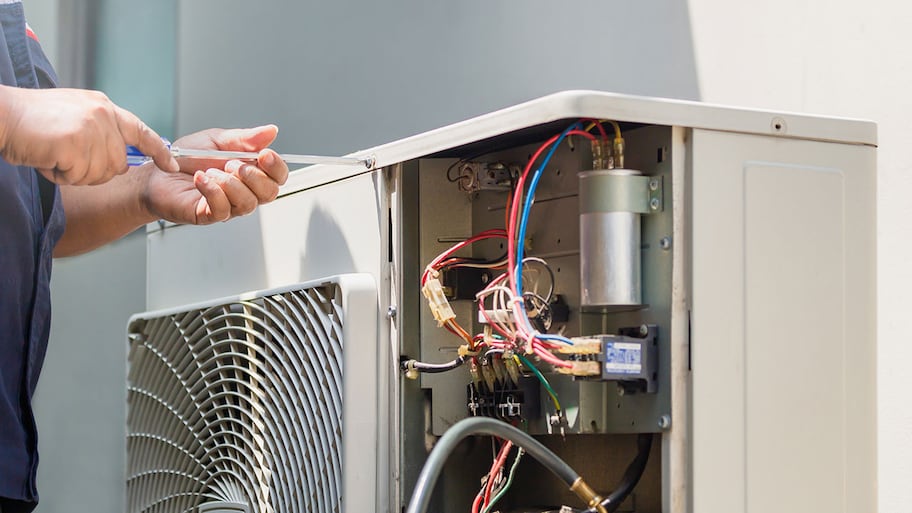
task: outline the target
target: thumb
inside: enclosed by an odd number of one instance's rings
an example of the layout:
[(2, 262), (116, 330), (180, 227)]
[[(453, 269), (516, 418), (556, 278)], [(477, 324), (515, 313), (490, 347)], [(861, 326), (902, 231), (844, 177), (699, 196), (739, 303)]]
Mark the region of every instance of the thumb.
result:
[(276, 137), (278, 132), (278, 126), (271, 124), (258, 127), (243, 129), (230, 129), (219, 132), (213, 135), (212, 139), (219, 150), (258, 152), (272, 144)]

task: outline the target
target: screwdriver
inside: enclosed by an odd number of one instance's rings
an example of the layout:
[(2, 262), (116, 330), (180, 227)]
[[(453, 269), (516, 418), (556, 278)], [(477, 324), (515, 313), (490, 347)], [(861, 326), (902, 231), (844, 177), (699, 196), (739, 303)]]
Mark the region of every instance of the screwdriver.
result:
[[(279, 158), (288, 164), (297, 165), (313, 165), (317, 164), (332, 165), (362, 165), (369, 169), (374, 166), (374, 157), (361, 158), (357, 157), (344, 157), (309, 155), (291, 154), (279, 154)], [(161, 138), (170, 150), (172, 156), (179, 158), (211, 159), (218, 160), (257, 160), (258, 152), (225, 151), (213, 150), (187, 149), (175, 147), (167, 139)], [(126, 146), (128, 166), (137, 166), (153, 160), (134, 146)]]

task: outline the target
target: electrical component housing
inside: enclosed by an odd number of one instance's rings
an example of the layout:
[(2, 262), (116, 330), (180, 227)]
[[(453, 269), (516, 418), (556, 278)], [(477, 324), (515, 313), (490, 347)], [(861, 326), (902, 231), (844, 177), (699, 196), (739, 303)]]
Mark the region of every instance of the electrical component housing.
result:
[[(478, 304), (470, 299), (447, 299), (442, 286), (432, 291), (443, 328), (422, 295), (422, 278), (433, 259), (481, 232), (491, 236), (460, 248), (438, 267), (457, 263), (491, 266), (493, 278), (508, 270), (499, 261), (511, 246), (546, 262), (554, 274), (553, 291), (545, 269), (522, 276), (522, 303), (560, 295), (567, 309), (540, 333), (573, 338), (602, 334), (625, 337), (622, 328), (656, 325), (654, 393), (628, 393), (624, 380), (576, 379), (553, 371), (553, 365), (522, 350), (522, 376), (538, 383), (540, 416), (518, 416), (510, 420), (548, 446), (604, 498), (623, 481), (630, 461), (642, 476), (619, 510), (656, 513), (756, 511), (866, 513), (876, 509), (875, 366), (875, 125), (866, 122), (723, 107), (584, 91), (562, 93), (362, 152), (376, 156), (375, 168), (317, 166), (291, 176), (277, 201), (233, 222), (204, 227), (151, 224), (148, 233), (148, 310), (159, 310), (302, 282), (321, 284), (333, 276), (357, 273), (375, 284), (369, 298), (343, 310), (371, 314), (348, 323), (342, 371), (346, 406), (341, 443), (326, 445), (344, 456), (343, 475), (370, 471), (370, 478), (326, 492), (343, 512), (403, 510), (431, 449), (455, 424), (469, 416), (470, 358), (483, 356), (472, 344), (504, 345), (493, 326), (477, 322)], [(580, 278), (600, 264), (588, 244), (616, 233), (604, 223), (582, 233), (583, 195), (617, 189), (580, 179), (581, 171), (613, 168), (638, 170), (628, 197), (637, 201), (640, 241), (627, 236), (617, 247), (630, 254), (639, 249), (639, 300), (634, 285), (614, 289), (606, 279)], [(189, 480), (173, 472), (160, 487), (131, 486), (131, 511), (151, 511), (155, 500), (136, 492), (181, 496), (187, 486), (199, 486), (201, 501), (228, 497), (255, 513), (284, 507), (268, 487), (300, 493), (280, 471), (303, 461), (279, 445), (256, 459), (257, 471), (217, 490), (210, 479)], [(469, 512), (496, 454), (515, 462), (517, 452), (478, 438), (463, 441), (443, 472), (431, 507), (443, 513)], [(509, 488), (491, 510), (535, 511), (580, 505), (566, 487), (522, 460)], [(541, 147), (540, 164), (553, 148), (532, 196), (523, 238), (505, 239), (519, 174)], [(242, 324), (219, 331), (241, 341), (258, 336), (282, 348), (277, 332)], [(153, 448), (128, 447), (128, 467), (144, 455), (166, 460), (186, 450), (161, 443)], [(264, 419), (254, 419), (252, 440), (278, 435), (287, 446), (315, 433), (303, 428), (301, 436), (270, 432)], [(405, 379), (401, 356), (449, 369)], [(516, 312), (506, 292), (491, 292), (485, 310)], [(590, 134), (598, 144), (577, 133), (549, 146), (544, 143), (572, 127)], [(227, 359), (213, 363), (212, 376), (229, 373), (236, 363)], [(509, 473), (495, 471), (490, 492), (503, 491)], [(467, 162), (476, 185), (460, 189), (460, 172)], [(314, 318), (333, 319), (333, 310), (316, 304)], [(635, 284), (634, 260), (619, 273)], [(132, 404), (129, 432), (142, 434)], [(333, 323), (310, 322), (312, 338)], [(602, 299), (584, 300), (583, 288), (593, 286)], [(289, 398), (292, 405), (311, 397), (303, 393)], [(532, 163), (525, 192), (539, 169)], [(131, 388), (142, 368), (131, 368)], [(315, 409), (303, 422), (320, 419)], [(509, 413), (516, 400), (501, 403)], [(615, 210), (593, 208), (598, 216)], [(562, 362), (570, 357), (548, 350)]]

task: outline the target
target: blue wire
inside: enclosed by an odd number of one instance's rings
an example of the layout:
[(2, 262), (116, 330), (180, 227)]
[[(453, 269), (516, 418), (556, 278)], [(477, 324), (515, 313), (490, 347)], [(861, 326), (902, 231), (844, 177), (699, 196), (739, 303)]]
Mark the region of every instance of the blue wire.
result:
[[(524, 243), (526, 230), (535, 192), (544, 170), (547, 166), (550, 160), (562, 141), (567, 137), (567, 133), (574, 129), (578, 129), (582, 127), (580, 123), (576, 122), (565, 129), (551, 147), (539, 166), (535, 171), (531, 180), (527, 194), (526, 199), (520, 219), (518, 234), (517, 247), (516, 292), (522, 295), (522, 263), (524, 256)], [(568, 344), (573, 345), (572, 341), (564, 337), (557, 335), (538, 334), (535, 338), (558, 340)], [(524, 309), (522, 309), (522, 314), (527, 327), (532, 331), (530, 322)]]
[(569, 338), (558, 335), (548, 334), (537, 334), (536, 338), (547, 340), (555, 340), (563, 342), (570, 345), (573, 345), (573, 342)]
[(577, 122), (568, 127), (563, 131), (547, 153), (541, 164), (534, 173), (528, 190), (526, 199), (520, 219), (517, 244), (517, 253), (516, 288), (516, 292), (522, 294), (522, 277), (521, 273), (524, 250), (525, 235), (529, 216), (533, 202), (536, 189), (544, 170), (558, 147), (569, 131), (581, 127), (581, 123)]

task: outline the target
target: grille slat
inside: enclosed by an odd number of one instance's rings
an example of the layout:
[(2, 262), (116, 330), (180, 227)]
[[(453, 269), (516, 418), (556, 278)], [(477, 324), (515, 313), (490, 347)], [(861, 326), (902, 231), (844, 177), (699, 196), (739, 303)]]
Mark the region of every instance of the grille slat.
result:
[(337, 512), (341, 510), (342, 472), (342, 307), (338, 284), (323, 285), (256, 297), (145, 319), (131, 335), (128, 381), (128, 456), (127, 501), (129, 513), (150, 513), (160, 511), (196, 512), (200, 504), (210, 502), (247, 503), (250, 513), (269, 513), (291, 511)]

